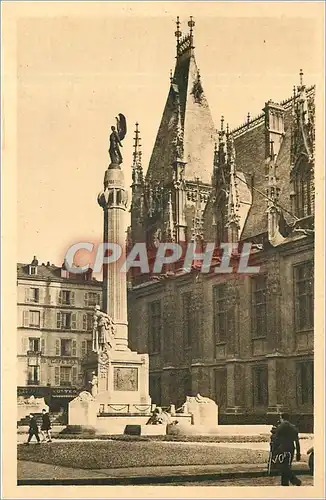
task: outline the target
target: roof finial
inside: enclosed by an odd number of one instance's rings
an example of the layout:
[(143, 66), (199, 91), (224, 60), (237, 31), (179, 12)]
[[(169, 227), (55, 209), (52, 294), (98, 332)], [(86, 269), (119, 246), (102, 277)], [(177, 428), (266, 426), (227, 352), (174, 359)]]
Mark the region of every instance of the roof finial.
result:
[(136, 122), (135, 127), (136, 125), (134, 141), (133, 149), (134, 147), (133, 158), (133, 165), (136, 166), (140, 164), (141, 162), (141, 156), (142, 154), (140, 148), (141, 148), (139, 126), (138, 122)]
[(171, 85), (173, 82), (173, 73), (171, 68), (170, 70), (170, 79)]
[(250, 118), (250, 112), (248, 112), (247, 117), (247, 123), (249, 126)]
[(221, 132), (223, 132), (224, 126), (224, 117), (222, 114), (221, 119)]
[(227, 123), (226, 128), (226, 133), (228, 137), (229, 134), (229, 123)]
[(303, 71), (304, 70), (300, 69), (300, 74), (299, 72), (300, 80), (300, 86), (303, 86)]
[(180, 30), (180, 25), (179, 16), (177, 16), (176, 25), (177, 28), (175, 32), (175, 35), (177, 39), (177, 49), (179, 48), (180, 40), (182, 33)]
[(195, 25), (195, 23), (192, 16), (190, 16), (190, 20), (188, 21), (188, 25), (190, 29), (190, 32), (189, 32), (191, 40), (191, 45), (193, 45), (193, 29)]

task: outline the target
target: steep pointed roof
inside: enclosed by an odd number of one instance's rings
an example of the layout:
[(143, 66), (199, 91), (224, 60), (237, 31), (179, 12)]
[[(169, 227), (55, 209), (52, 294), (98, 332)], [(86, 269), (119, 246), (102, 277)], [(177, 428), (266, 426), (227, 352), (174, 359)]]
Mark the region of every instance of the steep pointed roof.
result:
[(147, 174), (152, 180), (167, 183), (171, 182), (173, 177), (172, 163), (178, 159), (186, 163), (185, 168), (184, 179), (194, 181), (197, 177), (199, 181), (210, 185), (213, 167), (214, 149), (216, 138), (216, 132), (207, 100), (204, 93), (200, 75), (194, 55), (193, 34), (194, 22), (191, 18), (188, 24), (190, 32), (182, 38), (178, 20), (176, 33), (177, 41), (177, 53), (175, 70), (171, 80), (170, 88), (167, 100), (149, 164)]

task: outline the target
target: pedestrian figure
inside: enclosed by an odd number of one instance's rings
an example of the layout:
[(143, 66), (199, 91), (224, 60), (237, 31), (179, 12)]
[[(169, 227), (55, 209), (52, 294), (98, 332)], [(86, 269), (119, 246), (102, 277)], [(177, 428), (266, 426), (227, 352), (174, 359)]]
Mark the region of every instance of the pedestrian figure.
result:
[(281, 486), (289, 486), (289, 483), (297, 486), (301, 486), (301, 480), (297, 477), (295, 475), (291, 468), (294, 455), (294, 450), (296, 450), (296, 460), (299, 461), (301, 457), (300, 452), (300, 446), (297, 428), (289, 421), (289, 416), (287, 413), (283, 413), (280, 417), (280, 424), (274, 430), (272, 437), (271, 449), (272, 453), (272, 462), (278, 469), (281, 473)]
[(38, 444), (40, 444), (40, 440), (39, 433), (38, 425), (35, 416), (32, 414), (30, 414), (29, 430), (29, 434), (28, 439), (26, 444), (29, 444), (33, 436), (35, 436)]
[(48, 442), (52, 442), (51, 435), (51, 423), (49, 413), (45, 410), (47, 409), (43, 409), (42, 412), (42, 418), (41, 433), (44, 441), (45, 441), (47, 437)]
[(273, 463), (273, 451), (276, 428), (280, 425), (281, 421), (280, 422), (279, 418), (275, 424), (274, 423), (271, 429), (270, 446), (269, 456), (268, 461), (268, 465), (267, 469), (268, 475), (272, 475), (273, 471), (275, 468), (275, 463)]

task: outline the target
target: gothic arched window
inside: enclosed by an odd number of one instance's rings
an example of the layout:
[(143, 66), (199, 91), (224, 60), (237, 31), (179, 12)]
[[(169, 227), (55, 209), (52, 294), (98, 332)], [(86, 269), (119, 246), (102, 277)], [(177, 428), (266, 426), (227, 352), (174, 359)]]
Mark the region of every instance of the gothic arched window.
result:
[(311, 169), (306, 159), (302, 159), (297, 166), (295, 176), (295, 206), (296, 214), (298, 218), (303, 218), (313, 214), (313, 197), (312, 174)]

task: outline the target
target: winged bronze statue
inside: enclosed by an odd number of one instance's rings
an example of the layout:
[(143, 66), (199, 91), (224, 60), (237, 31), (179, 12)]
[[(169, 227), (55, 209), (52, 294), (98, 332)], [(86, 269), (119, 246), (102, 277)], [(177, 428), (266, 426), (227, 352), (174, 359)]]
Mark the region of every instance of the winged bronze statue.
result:
[(120, 148), (123, 147), (122, 142), (126, 135), (127, 131), (126, 119), (123, 114), (119, 113), (118, 117), (116, 117), (116, 127), (111, 125), (111, 132), (109, 140), (109, 153), (111, 161), (111, 164), (118, 164), (118, 165), (122, 164), (123, 160)]

